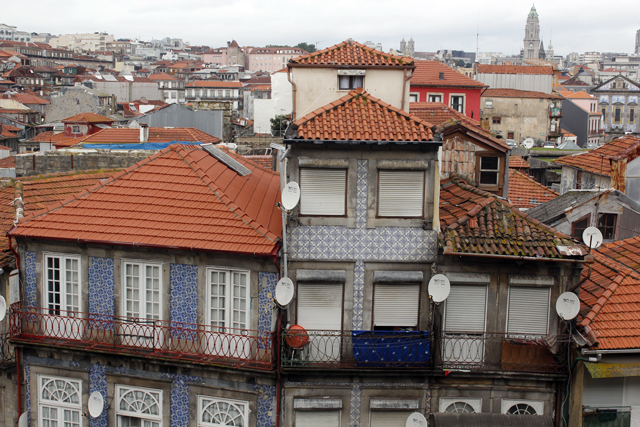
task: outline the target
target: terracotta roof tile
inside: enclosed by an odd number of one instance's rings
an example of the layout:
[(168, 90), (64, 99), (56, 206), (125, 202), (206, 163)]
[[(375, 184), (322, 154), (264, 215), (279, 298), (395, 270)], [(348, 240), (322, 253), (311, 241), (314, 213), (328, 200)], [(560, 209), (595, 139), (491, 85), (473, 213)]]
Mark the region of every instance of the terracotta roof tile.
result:
[(272, 165), (273, 157), (270, 155), (244, 155), (243, 157), (250, 160), (259, 165), (267, 169), (272, 169)]
[(199, 80), (197, 81), (193, 81), (185, 85), (186, 88), (202, 87), (207, 88), (241, 88), (243, 83), (236, 81), (232, 81), (210, 80)]
[(410, 105), (410, 114), (411, 114), (425, 121), (434, 125), (439, 126), (447, 122), (453, 122), (462, 121), (470, 125), (478, 127), (480, 126), (480, 122), (465, 115), (455, 110), (440, 102), (412, 102)]
[(553, 75), (553, 66), (527, 66), (505, 65), (497, 65), (477, 64), (477, 74), (530, 74)]
[(395, 68), (406, 67), (413, 67), (414, 62), (412, 58), (388, 54), (368, 47), (364, 45), (350, 40), (338, 44), (316, 52), (290, 59), (288, 66), (292, 67), (303, 66), (324, 66), (335, 67), (348, 65), (355, 66), (362, 68), (373, 67), (391, 67)]
[(621, 158), (627, 158), (628, 162), (634, 159), (640, 154), (640, 138), (629, 136), (625, 136), (613, 140), (595, 149), (585, 152), (561, 157), (555, 160), (554, 163), (564, 165), (595, 174), (605, 176), (611, 176), (611, 160), (615, 160)]
[(118, 174), (63, 202), (59, 207), (51, 208), (39, 215), (29, 215), (22, 220), (11, 235), (56, 240), (81, 240), (122, 244), (157, 245), (176, 248), (265, 255), (272, 254), (281, 235), (281, 213), (275, 205), (280, 199), (279, 174), (261, 167), (229, 151), (230, 156), (252, 171), (249, 175), (241, 176), (198, 146), (174, 144)]
[(150, 79), (156, 81), (178, 81), (179, 79), (167, 73), (161, 72), (162, 73), (157, 73), (151, 74), (147, 77)]
[(440, 224), (442, 230), (440, 236), (446, 254), (480, 254), (540, 258), (564, 258), (564, 247), (568, 247), (582, 255), (586, 255), (586, 251), (582, 246), (578, 246), (568, 237), (534, 219), (492, 194), (479, 189), (468, 184), (455, 174), (441, 183), (439, 206)]
[(15, 156), (11, 156), (0, 159), (0, 168), (15, 168), (16, 161)]
[[(479, 89), (488, 86), (481, 82), (470, 78), (458, 71), (438, 61), (432, 60), (415, 60), (416, 68), (410, 80), (411, 85), (424, 86), (430, 86), (447, 87), (451, 86), (460, 87), (473, 87)], [(441, 73), (443, 78), (440, 78)]]
[(39, 97), (29, 93), (13, 93), (10, 95), (4, 93), (3, 98), (13, 99), (25, 105), (34, 105), (32, 104), (43, 105), (50, 104), (50, 101)]
[(297, 136), (293, 139), (308, 140), (378, 141), (431, 141), (433, 136), (431, 129), (433, 125), (375, 98), (360, 88), (349, 92), (349, 94), (295, 121), (292, 126), (297, 132)]
[(509, 159), (509, 167), (515, 169), (530, 168), (530, 165), (523, 157), (519, 156), (510, 156)]
[(561, 100), (564, 98), (558, 94), (552, 93), (551, 94), (542, 92), (532, 91), (519, 90), (515, 89), (499, 88), (494, 89), (490, 88), (483, 92), (482, 98), (498, 98), (502, 97), (511, 98), (524, 98), (547, 99), (556, 99)]
[[(170, 142), (175, 141), (213, 143), (217, 143), (221, 141), (216, 137), (208, 134), (196, 128), (175, 128), (149, 127), (149, 131), (148, 142)], [(130, 128), (106, 128), (83, 139), (82, 143), (140, 143), (140, 129)]]
[[(510, 202), (516, 207), (520, 209), (528, 209), (554, 199), (560, 195), (558, 193), (539, 183), (532, 178), (514, 169), (510, 169), (509, 176), (508, 197)], [(510, 157), (510, 167), (512, 166)]]
[(88, 112), (85, 112), (60, 120), (64, 123), (113, 123), (114, 120), (96, 113)]

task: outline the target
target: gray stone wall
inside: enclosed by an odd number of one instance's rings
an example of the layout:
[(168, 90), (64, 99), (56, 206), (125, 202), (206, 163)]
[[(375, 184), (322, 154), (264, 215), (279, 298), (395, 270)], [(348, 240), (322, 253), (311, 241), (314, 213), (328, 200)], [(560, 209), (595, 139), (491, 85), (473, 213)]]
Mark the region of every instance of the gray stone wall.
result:
[(106, 116), (115, 113), (115, 98), (112, 105), (99, 105), (99, 97), (82, 87), (76, 88), (66, 88), (57, 94), (53, 94), (50, 98), (50, 103), (45, 110), (45, 121), (48, 123), (56, 122), (83, 112), (91, 112)]
[(69, 151), (51, 151), (43, 153), (28, 153), (16, 156), (16, 177), (62, 172), (107, 169), (126, 168), (140, 161), (157, 152), (154, 150), (132, 150), (120, 152), (114, 152), (110, 150), (86, 150), (89, 152)]

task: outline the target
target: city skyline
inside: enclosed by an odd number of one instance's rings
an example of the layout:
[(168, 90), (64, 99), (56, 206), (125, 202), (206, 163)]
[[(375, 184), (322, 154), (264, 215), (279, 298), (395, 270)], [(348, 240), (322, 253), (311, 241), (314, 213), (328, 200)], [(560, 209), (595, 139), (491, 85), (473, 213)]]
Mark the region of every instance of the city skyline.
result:
[[(383, 50), (398, 49), (401, 38), (415, 40), (416, 51), (432, 52), (443, 49), (488, 52), (500, 52), (506, 55), (518, 55), (523, 45), (525, 21), (533, 3), (522, 1), (502, 4), (487, 11), (468, 1), (457, 2), (454, 15), (448, 4), (425, 5), (415, 1), (405, 2), (402, 8), (392, 8), (387, 1), (324, 2), (322, 9), (314, 9), (291, 2), (280, 3), (276, 6), (253, 0), (233, 1), (219, 6), (200, 0), (189, 5), (189, 9), (178, 9), (173, 2), (144, 0), (126, 4), (129, 15), (122, 12), (124, 3), (115, 2), (113, 7), (96, 8), (89, 3), (71, 3), (67, 12), (63, 2), (53, 3), (36, 0), (37, 16), (20, 13), (21, 8), (15, 2), (6, 5), (3, 23), (14, 26), (21, 31), (56, 34), (98, 32), (105, 32), (119, 38), (161, 39), (165, 37), (180, 38), (192, 45), (207, 45), (213, 48), (226, 46), (226, 42), (234, 39), (242, 46), (257, 46), (285, 44), (294, 45), (300, 42), (315, 44), (321, 49), (351, 38), (360, 42), (371, 41), (382, 44)], [(633, 14), (621, 15), (616, 11), (637, 9), (637, 3), (630, 1), (619, 1), (615, 11), (605, 9), (594, 14), (595, 2), (584, 3), (577, 11), (575, 6), (545, 0), (534, 3), (540, 17), (541, 37), (546, 49), (551, 41), (556, 54), (565, 56), (574, 51), (580, 53), (588, 51), (633, 53), (636, 32), (640, 27), (640, 20)], [(413, 18), (412, 10), (425, 10), (424, 19)], [(452, 19), (436, 18), (451, 14)], [(92, 18), (92, 14), (99, 14), (99, 21)]]

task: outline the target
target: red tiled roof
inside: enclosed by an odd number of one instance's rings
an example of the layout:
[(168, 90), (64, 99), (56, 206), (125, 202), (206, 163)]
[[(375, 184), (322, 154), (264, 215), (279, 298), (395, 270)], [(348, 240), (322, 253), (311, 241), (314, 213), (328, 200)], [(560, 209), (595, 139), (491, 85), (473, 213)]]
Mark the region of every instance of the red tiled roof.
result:
[(605, 176), (611, 176), (611, 160), (615, 160), (621, 158), (626, 158), (630, 161), (638, 157), (640, 149), (640, 138), (629, 136), (625, 136), (613, 140), (595, 149), (585, 152), (561, 157), (555, 160), (554, 163), (568, 166), (595, 174)]
[(419, 119), (370, 95), (361, 88), (351, 91), (343, 97), (293, 122), (293, 129), (298, 130), (296, 139), (309, 140), (346, 140), (369, 141), (431, 141), (433, 136), (431, 129), (432, 125)]
[(15, 156), (11, 156), (0, 159), (0, 168), (15, 168), (16, 161)]
[(388, 54), (368, 47), (364, 45), (350, 40), (348, 40), (325, 49), (290, 59), (288, 65), (290, 67), (309, 66), (313, 67), (322, 66), (335, 68), (347, 65), (363, 68), (373, 67), (412, 68), (414, 63), (412, 58)]
[(48, 142), (56, 144), (65, 142), (65, 143), (74, 141), (74, 146), (82, 141), (83, 137), (71, 137), (67, 136), (63, 133), (55, 133), (52, 131), (46, 131), (37, 135), (29, 140), (29, 142)]
[(510, 156), (509, 159), (509, 167), (512, 168), (518, 169), (525, 168), (530, 168), (530, 165), (523, 157), (519, 156)]
[(576, 92), (570, 92), (564, 97), (575, 99), (595, 99), (595, 96), (591, 95), (584, 91), (580, 91)]
[(177, 81), (178, 79), (166, 73), (162, 72), (163, 73), (157, 73), (151, 74), (147, 77), (150, 79), (156, 81), (156, 80), (161, 81)]
[(625, 240), (602, 245), (606, 247), (593, 253), (595, 261), (591, 268), (591, 274), (587, 280), (588, 269), (583, 269), (582, 278), (586, 280), (581, 286), (579, 295), (581, 303), (581, 308), (579, 325), (589, 327), (595, 334), (598, 339), (598, 348), (604, 350), (634, 348), (640, 348), (640, 274), (635, 270), (606, 256), (607, 248), (616, 245), (626, 246)]
[[(415, 60), (416, 68), (411, 78), (411, 85), (426, 86), (448, 87), (450, 86), (480, 88), (487, 86), (483, 83), (470, 78), (464, 75), (458, 71), (438, 61), (432, 60)], [(442, 72), (443, 78), (439, 78)]]
[[(15, 207), (13, 203), (15, 198), (21, 196), (23, 200), (25, 214), (39, 212), (48, 207), (57, 205), (72, 195), (77, 193), (100, 182), (100, 180), (108, 178), (115, 170), (107, 171), (98, 170), (89, 172), (81, 172), (59, 173), (32, 177), (20, 178), (0, 191), (0, 241), (0, 267), (4, 267), (14, 259), (9, 249), (6, 233), (13, 225), (15, 218)], [(0, 163), (6, 160), (13, 159), (15, 167), (15, 157), (0, 159)], [(19, 184), (16, 190), (16, 183)]]
[(50, 101), (44, 99), (29, 93), (14, 93), (10, 95), (4, 93), (3, 98), (7, 99), (13, 99), (25, 105), (32, 104), (43, 105), (50, 104)]
[(482, 97), (485, 98), (497, 97), (518, 98), (530, 98), (553, 99), (557, 99), (559, 100), (564, 99), (560, 95), (553, 93), (550, 94), (548, 93), (533, 91), (529, 91), (513, 89), (502, 88), (498, 88), (494, 89), (490, 88), (483, 92)]
[(270, 155), (244, 155), (243, 157), (250, 160), (259, 165), (267, 169), (272, 169), (272, 165), (273, 157)]
[[(209, 143), (217, 143), (221, 141), (218, 138), (195, 128), (173, 128), (151, 127), (149, 129), (148, 142), (155, 143), (163, 142), (182, 141)], [(106, 128), (84, 138), (83, 143), (140, 143), (140, 129), (130, 128)]]
[[(438, 130), (442, 132), (446, 141), (449, 136), (458, 132), (469, 138), (490, 146), (491, 148), (499, 150), (505, 153), (511, 149), (503, 139), (497, 139), (494, 135), (478, 126), (469, 125), (466, 121), (461, 121), (457, 122), (447, 122), (439, 126)], [(453, 145), (452, 147), (449, 149), (453, 149)]]
[(186, 249), (265, 255), (273, 254), (281, 235), (281, 212), (275, 205), (280, 199), (280, 181), (278, 173), (268, 170), (232, 152), (227, 153), (251, 171), (248, 175), (242, 176), (208, 153), (202, 147), (175, 144), (75, 196), (41, 214), (25, 216), (11, 235), (56, 240), (65, 240), (147, 245)]
[(112, 123), (115, 121), (99, 114), (89, 112), (85, 112), (60, 120), (64, 123)]
[(465, 115), (455, 110), (440, 102), (412, 102), (410, 105), (410, 113), (423, 120), (434, 125), (439, 126), (448, 122), (461, 121), (473, 126), (480, 127), (480, 122)]
[(549, 75), (553, 75), (553, 66), (527, 66), (505, 65), (497, 65), (477, 64), (477, 74), (530, 74)]
[(578, 246), (568, 237), (532, 218), (496, 196), (472, 186), (453, 174), (441, 183), (439, 206), (441, 234), (445, 255), (483, 254), (538, 258), (563, 258), (565, 253), (564, 247), (570, 247), (572, 252), (584, 255), (588, 254), (582, 246)]
[[(547, 202), (559, 196), (558, 193), (539, 183), (533, 179), (514, 169), (509, 169), (509, 176), (508, 197), (510, 202), (516, 207), (520, 209), (527, 209)], [(510, 168), (511, 166), (511, 157), (510, 159)]]
[(217, 88), (242, 88), (242, 82), (231, 81), (209, 80), (201, 80), (199, 81), (194, 81), (186, 84), (185, 87), (190, 88), (196, 87)]

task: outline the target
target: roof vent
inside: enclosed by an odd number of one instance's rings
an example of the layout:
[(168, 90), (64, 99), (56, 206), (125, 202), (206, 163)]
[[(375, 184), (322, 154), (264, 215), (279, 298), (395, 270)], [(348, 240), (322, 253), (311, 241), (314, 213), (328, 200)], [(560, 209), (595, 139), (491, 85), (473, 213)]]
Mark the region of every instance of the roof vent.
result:
[(440, 80), (444, 80), (445, 79), (444, 74), (444, 72), (440, 72), (439, 74), (439, 78)]
[(203, 144), (201, 147), (215, 158), (221, 162), (241, 176), (245, 176), (251, 174), (251, 170), (246, 167), (236, 160), (231, 156), (227, 153), (221, 149), (211, 144)]

